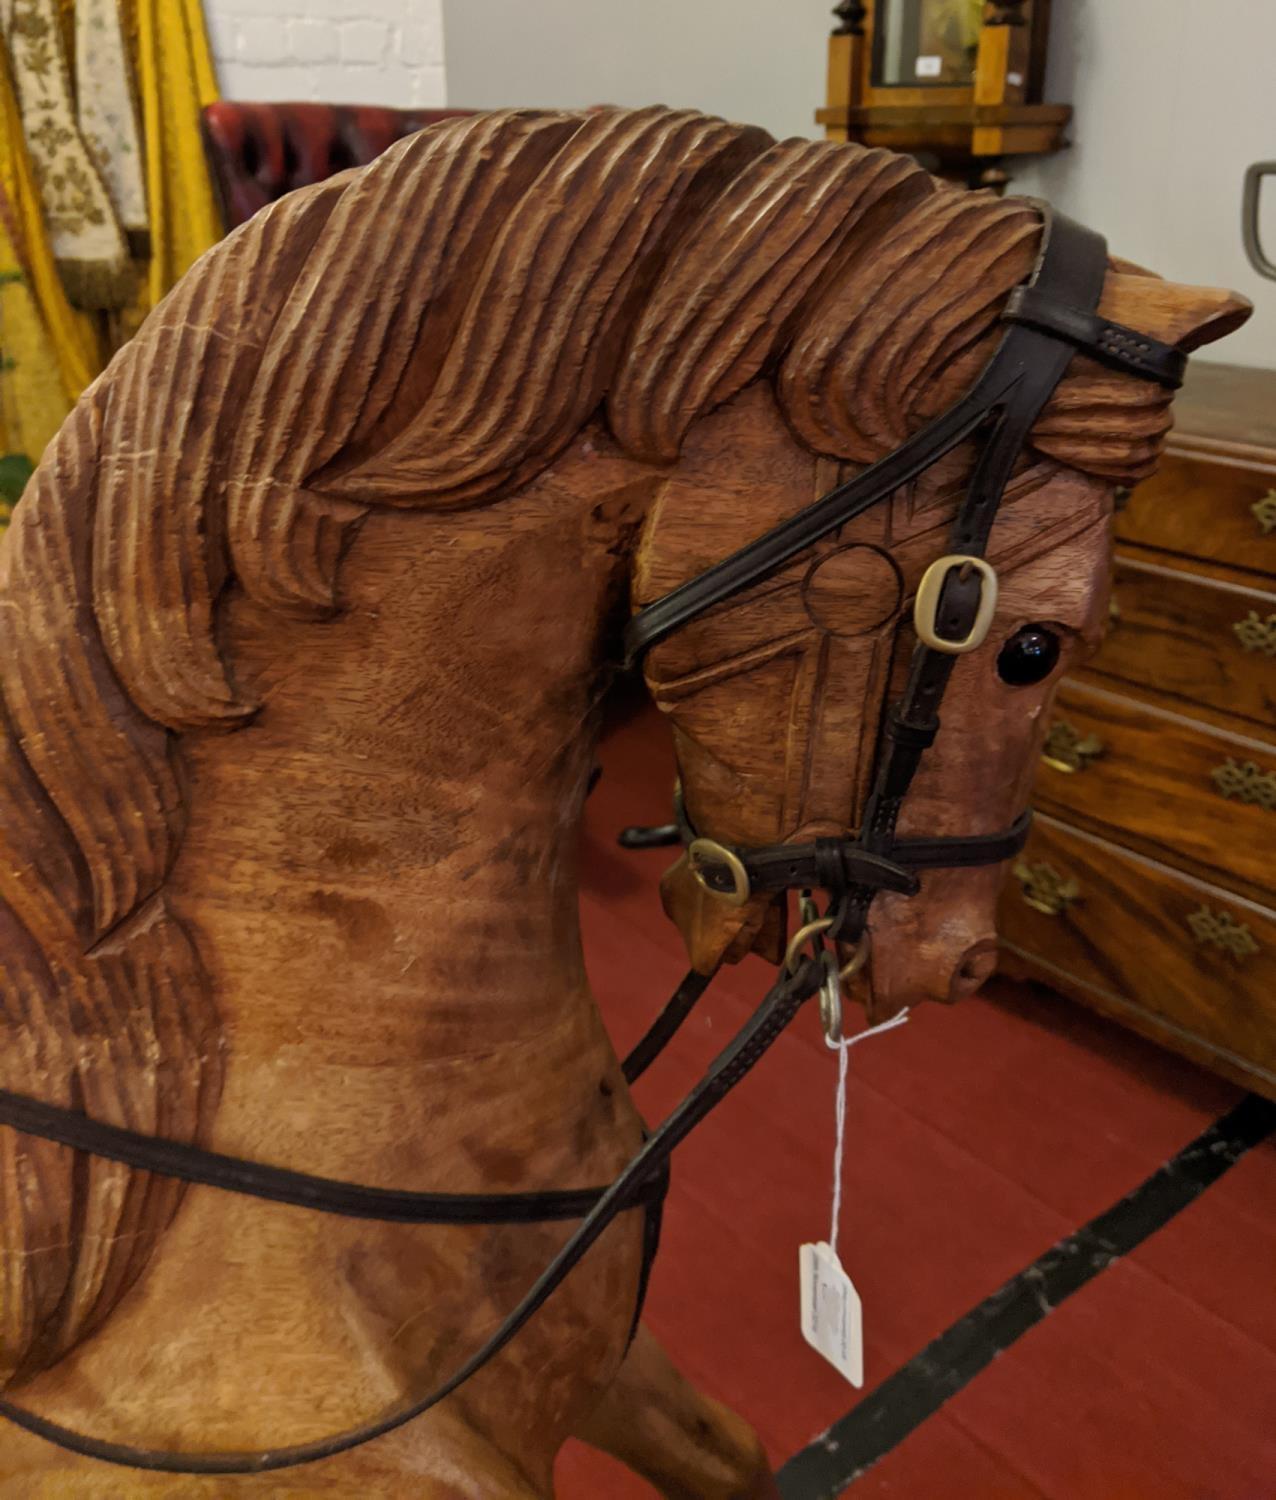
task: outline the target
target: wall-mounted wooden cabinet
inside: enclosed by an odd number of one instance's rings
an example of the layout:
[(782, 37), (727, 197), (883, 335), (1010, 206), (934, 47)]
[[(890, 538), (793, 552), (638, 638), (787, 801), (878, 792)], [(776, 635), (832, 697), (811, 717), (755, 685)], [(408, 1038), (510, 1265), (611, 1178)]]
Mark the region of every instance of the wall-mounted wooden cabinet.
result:
[(834, 12), (839, 22), (830, 40), (827, 103), (816, 115), (829, 137), (914, 153), (939, 172), (979, 185), (1001, 186), (1007, 178), (1001, 159), (1058, 150), (1071, 107), (1042, 102), (1051, 0), (841, 0)]

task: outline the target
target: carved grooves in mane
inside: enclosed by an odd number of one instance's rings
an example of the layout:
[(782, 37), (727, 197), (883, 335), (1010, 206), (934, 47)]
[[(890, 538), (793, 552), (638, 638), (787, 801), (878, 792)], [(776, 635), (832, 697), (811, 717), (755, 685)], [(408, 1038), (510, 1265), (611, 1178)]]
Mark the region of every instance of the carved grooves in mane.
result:
[[(696, 114), (653, 109), (588, 117), (509, 114), (464, 122), (433, 142), (407, 142), (370, 167), (325, 229), (266, 361), (246, 414), (228, 504), (236, 574), (251, 594), (276, 608), (311, 612), (334, 606), (336, 546), (320, 554), (305, 539), (321, 522), (339, 530), (362, 513), (361, 501), (452, 508), (513, 488), (549, 463), (600, 404), (637, 304), (678, 235), (694, 223), (722, 182), (767, 144), (765, 133)], [(366, 399), (348, 401), (350, 385)]]
[[(221, 1078), (221, 1042), (217, 1011), (191, 940), (166, 907), (161, 887), (182, 833), (181, 804), (167, 729), (233, 720), (242, 713), (213, 643), (213, 605), (226, 573), (220, 494), (222, 456), (274, 313), (343, 184), (336, 182), (260, 216), (203, 260), (80, 402), (45, 455), (6, 537), (0, 591), (0, 1084), (146, 1133), (193, 1140), (208, 1130)], [(0, 1386), (51, 1364), (99, 1324), (140, 1273), (181, 1198), (183, 1185), (8, 1130), (0, 1131), (0, 1298)]]
[(684, 253), (666, 267), (631, 335), (624, 360), (608, 398), (608, 420), (618, 439), (629, 451), (658, 461), (673, 462), (691, 422), (747, 385), (784, 349), (814, 290), (825, 280), (836, 280), (855, 246), (875, 245), (907, 205), (932, 192), (932, 180), (908, 159), (885, 151), (852, 151), (836, 145), (793, 140), (776, 145), (730, 182)]
[[(1000, 313), (1011, 290), (1029, 276), (1040, 240), (1040, 220), (1029, 204), (943, 188), (901, 217), (887, 240), (857, 254), (847, 273), (815, 303), (782, 362), (776, 394), (797, 434), (816, 451), (868, 464), (894, 449), (971, 386), (1001, 337)], [(1170, 393), (1153, 383), (1107, 372), (1090, 360), (1079, 357), (1057, 389), (1032, 432), (1032, 446), (1040, 452), (1096, 475), (1130, 479), (1151, 471), (1169, 421)]]
[[(88, 598), (89, 546), (97, 440), (94, 406), (88, 400), (75, 409), (36, 476), (11, 531), (6, 589), (26, 607), (0, 609), (0, 662), (6, 715), (0, 747), (0, 794), (6, 802), (0, 835), (0, 927), (4, 932), (4, 967), (0, 987), (0, 1076), (7, 1087), (30, 1092), (142, 1131), (189, 1138), (197, 1132), (218, 1072), (217, 1022), (188, 939), (156, 893), (178, 832), (177, 801), (163, 730), (143, 718), (119, 690), (101, 647)], [(5, 1267), (5, 1301), (0, 1313), (0, 1376), (21, 1374), (55, 1360), (99, 1321), (138, 1274), (180, 1197), (179, 1185), (6, 1131), (0, 1144), (6, 1200), (0, 1238)]]
[(105, 407), (93, 566), (94, 608), (112, 664), (137, 705), (151, 718), (177, 731), (238, 720), (253, 708), (233, 690), (214, 640), (214, 606), (229, 570), (224, 499), (229, 453), (245, 419), (243, 409), (272, 326), (351, 175), (347, 174), (289, 198), (253, 219), (202, 259), (116, 360), (102, 384)]
[(1135, 380), (1086, 360), (1077, 360), (1078, 367), (1063, 379), (1032, 433), (1033, 447), (1065, 464), (1093, 474), (1132, 484), (1156, 471), (1165, 437), (1172, 425), (1171, 392), (1150, 381)]
[(828, 290), (786, 355), (777, 381), (781, 399), (799, 435), (818, 450), (858, 462), (870, 462), (895, 448), (944, 405), (947, 388), (962, 383), (957, 375), (942, 382), (935, 380), (935, 368), (953, 365), (976, 374), (995, 341), (994, 325), (1009, 288), (1027, 277), (1041, 232), (1038, 216), (1025, 206), (944, 190), (921, 204), (899, 222), (889, 240), (855, 266), (855, 274)]

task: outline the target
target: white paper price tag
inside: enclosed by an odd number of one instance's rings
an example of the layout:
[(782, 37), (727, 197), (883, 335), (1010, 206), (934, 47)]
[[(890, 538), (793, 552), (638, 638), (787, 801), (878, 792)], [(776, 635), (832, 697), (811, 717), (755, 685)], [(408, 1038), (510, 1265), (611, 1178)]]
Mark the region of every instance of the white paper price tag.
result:
[(942, 73), (943, 60), (941, 56), (935, 55), (922, 55), (915, 58), (915, 76), (919, 78), (939, 78)]
[(800, 1277), (801, 1326), (805, 1340), (821, 1354), (856, 1388), (863, 1386), (863, 1340), (861, 1300), (834, 1251), (827, 1242), (802, 1244), (799, 1251)]

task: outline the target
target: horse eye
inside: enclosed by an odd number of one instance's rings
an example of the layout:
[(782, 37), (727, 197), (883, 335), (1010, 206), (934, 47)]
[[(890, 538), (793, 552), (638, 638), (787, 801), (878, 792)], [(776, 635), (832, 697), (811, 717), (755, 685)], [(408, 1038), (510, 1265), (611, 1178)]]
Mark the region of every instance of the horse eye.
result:
[(1060, 653), (1060, 641), (1055, 633), (1041, 625), (1028, 625), (1016, 632), (1003, 646), (996, 661), (999, 677), (1009, 685), (1017, 687), (1035, 684), (1044, 680), (1056, 666)]

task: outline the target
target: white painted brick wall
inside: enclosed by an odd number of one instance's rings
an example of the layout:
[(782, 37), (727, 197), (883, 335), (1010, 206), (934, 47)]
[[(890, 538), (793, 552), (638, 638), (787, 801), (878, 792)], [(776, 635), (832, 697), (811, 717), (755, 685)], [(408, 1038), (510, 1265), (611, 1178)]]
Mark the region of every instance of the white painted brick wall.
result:
[(221, 91), (226, 98), (254, 101), (305, 101), (435, 107), (446, 104), (442, 0), (205, 0), (205, 12)]

